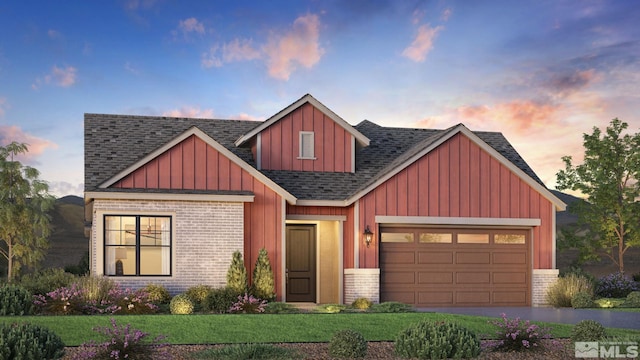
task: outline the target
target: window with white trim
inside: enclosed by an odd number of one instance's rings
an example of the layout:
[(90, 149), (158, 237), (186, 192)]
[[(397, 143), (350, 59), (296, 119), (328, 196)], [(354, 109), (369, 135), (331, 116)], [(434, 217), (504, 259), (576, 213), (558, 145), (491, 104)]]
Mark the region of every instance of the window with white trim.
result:
[(123, 215), (104, 215), (104, 274), (110, 276), (171, 276), (172, 220), (171, 216)]
[(299, 158), (302, 159), (315, 159), (314, 146), (314, 132), (305, 131), (301, 131), (299, 141), (300, 145)]

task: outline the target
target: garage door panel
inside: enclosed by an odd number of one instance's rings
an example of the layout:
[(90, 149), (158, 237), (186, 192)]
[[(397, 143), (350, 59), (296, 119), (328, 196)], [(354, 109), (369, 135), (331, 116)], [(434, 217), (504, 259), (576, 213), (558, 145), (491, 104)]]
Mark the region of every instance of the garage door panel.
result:
[(426, 304), (424, 305), (430, 304), (447, 305), (453, 303), (454, 295), (453, 291), (419, 291), (418, 294), (418, 304)]
[(526, 251), (522, 251), (518, 252), (493, 252), (493, 264), (527, 264), (527, 255)]
[(391, 252), (385, 253), (384, 257), (381, 260), (382, 263), (387, 264), (415, 264), (415, 253), (411, 251), (399, 251), (395, 252)]
[(411, 271), (397, 272), (391, 272), (387, 271), (382, 273), (382, 280), (384, 284), (415, 284), (415, 272)]
[(490, 305), (491, 296), (491, 292), (487, 290), (485, 291), (456, 291), (456, 303), (463, 305), (464, 304), (486, 305)]
[(490, 272), (488, 271), (484, 271), (480, 272), (456, 272), (456, 284), (489, 284), (491, 279)]
[(453, 284), (453, 272), (419, 272), (418, 283), (421, 284)]
[[(460, 251), (456, 253), (456, 264), (490, 264), (490, 258), (491, 260), (490, 252), (486, 251), (484, 252), (480, 251), (476, 252), (468, 252)], [(457, 245), (460, 246), (462, 245)]]
[(418, 264), (453, 264), (453, 253), (449, 251), (448, 252), (438, 251), (418, 251)]
[(527, 282), (526, 280), (527, 276), (526, 272), (521, 271), (517, 272), (493, 272), (493, 284), (526, 284)]
[(526, 306), (527, 302), (527, 293), (525, 289), (519, 291), (493, 291), (493, 302), (496, 304), (523, 304), (520, 306)]

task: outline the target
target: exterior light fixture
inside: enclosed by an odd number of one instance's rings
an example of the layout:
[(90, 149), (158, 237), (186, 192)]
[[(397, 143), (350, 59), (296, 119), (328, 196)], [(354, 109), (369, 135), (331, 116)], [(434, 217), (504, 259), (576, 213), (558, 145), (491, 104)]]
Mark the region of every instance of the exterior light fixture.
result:
[(367, 226), (364, 232), (364, 238), (367, 248), (371, 247), (370, 246), (370, 244), (373, 238), (373, 234), (370, 229), (368, 225)]

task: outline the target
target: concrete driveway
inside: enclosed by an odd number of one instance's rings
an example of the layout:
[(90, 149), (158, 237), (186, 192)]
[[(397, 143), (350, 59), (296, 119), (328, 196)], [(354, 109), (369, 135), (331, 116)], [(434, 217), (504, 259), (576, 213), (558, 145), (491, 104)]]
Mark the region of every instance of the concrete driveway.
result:
[(575, 324), (582, 320), (589, 319), (599, 322), (605, 327), (618, 328), (635, 329), (640, 330), (640, 312), (631, 312), (585, 309), (560, 308), (544, 307), (446, 307), (442, 308), (419, 308), (418, 311), (425, 312), (433, 312), (494, 317), (500, 318), (502, 313), (505, 313), (508, 318), (514, 318), (518, 317), (524, 320), (528, 320), (569, 324)]

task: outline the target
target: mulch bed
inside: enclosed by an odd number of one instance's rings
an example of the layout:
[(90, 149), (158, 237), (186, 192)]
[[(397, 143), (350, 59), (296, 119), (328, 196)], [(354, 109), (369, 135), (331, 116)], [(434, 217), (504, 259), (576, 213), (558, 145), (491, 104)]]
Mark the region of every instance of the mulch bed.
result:
[[(483, 351), (477, 359), (488, 360), (513, 360), (556, 359), (571, 359), (575, 358), (574, 350), (570, 340), (566, 339), (553, 341), (547, 340), (543, 348), (528, 352), (507, 352)], [(297, 350), (301, 355), (301, 359), (312, 360), (330, 359), (328, 348), (328, 343), (283, 343), (274, 345)], [(393, 342), (368, 342), (367, 359), (387, 359), (391, 360), (402, 359), (394, 355), (394, 347)], [(171, 345), (170, 352), (174, 359), (190, 359), (189, 354), (202, 350), (211, 348), (220, 347), (226, 345)], [(62, 360), (70, 360), (77, 349), (74, 347), (68, 347), (65, 356)], [(488, 342), (483, 342), (484, 346)]]

